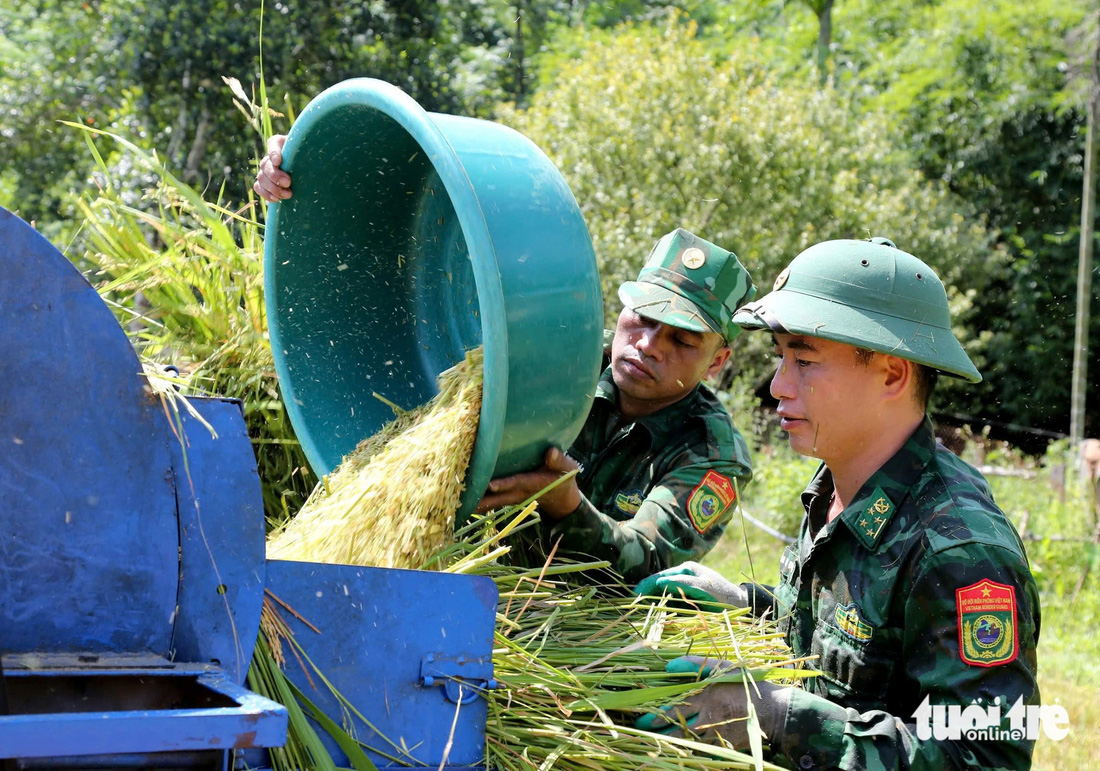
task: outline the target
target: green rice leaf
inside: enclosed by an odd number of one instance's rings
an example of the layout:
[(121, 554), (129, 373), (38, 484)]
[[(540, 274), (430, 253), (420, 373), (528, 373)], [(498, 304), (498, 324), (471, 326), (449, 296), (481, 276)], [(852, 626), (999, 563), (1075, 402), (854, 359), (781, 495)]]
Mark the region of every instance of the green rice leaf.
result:
[(291, 690), (296, 698), (310, 715), (333, 738), (352, 764), (352, 768), (356, 771), (379, 771), (362, 749), (358, 742), (315, 705), (308, 698), (294, 683), (288, 681)]

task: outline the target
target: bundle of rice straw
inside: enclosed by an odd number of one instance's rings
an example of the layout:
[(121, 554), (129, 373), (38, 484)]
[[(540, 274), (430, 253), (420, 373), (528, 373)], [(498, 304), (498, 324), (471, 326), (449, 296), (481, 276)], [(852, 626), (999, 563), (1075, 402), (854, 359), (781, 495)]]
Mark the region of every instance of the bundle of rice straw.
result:
[(635, 718), (697, 693), (708, 682), (665, 671), (665, 664), (675, 657), (691, 654), (735, 662), (754, 679), (793, 684), (815, 674), (802, 659), (794, 659), (773, 622), (752, 617), (747, 610), (728, 607), (717, 612), (703, 612), (691, 603), (631, 596), (623, 585), (610, 576), (606, 585), (575, 584), (569, 574), (601, 567), (607, 563), (572, 564), (558, 559), (532, 571), (501, 562), (508, 547), (499, 545), (513, 532), (537, 525), (532, 506), (491, 513), (466, 525), (443, 557), (447, 572), (487, 575), (495, 581), (500, 592), (493, 660), (497, 689), (482, 693), (490, 704), (486, 732), (486, 766), (497, 771), (625, 771), (629, 769), (752, 769), (775, 768), (761, 759), (759, 743), (748, 753), (690, 739), (672, 737), (633, 728)]
[(469, 350), (464, 360), (438, 376), (439, 393), (426, 405), (400, 414), (378, 433), (362, 441), (316, 489), (296, 516), (267, 539), (268, 558), (342, 564), (405, 568), (419, 567), (453, 539), (453, 518), (459, 506), (466, 472), (478, 427), (482, 397), (482, 348)]

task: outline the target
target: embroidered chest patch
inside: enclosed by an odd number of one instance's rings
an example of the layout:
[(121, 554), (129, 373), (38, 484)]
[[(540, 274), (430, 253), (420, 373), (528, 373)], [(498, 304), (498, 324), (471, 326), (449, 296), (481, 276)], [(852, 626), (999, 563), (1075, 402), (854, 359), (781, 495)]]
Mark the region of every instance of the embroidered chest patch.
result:
[(847, 636), (860, 642), (867, 642), (872, 638), (874, 631), (874, 625), (868, 624), (859, 609), (853, 602), (847, 605), (837, 604), (834, 615), (834, 622), (837, 628)]
[(964, 662), (977, 666), (989, 667), (1014, 661), (1018, 654), (1018, 633), (1014, 587), (984, 579), (978, 583), (956, 590), (960, 656)]
[(700, 482), (689, 496), (687, 504), (688, 514), (693, 526), (698, 533), (703, 534), (714, 525), (736, 500), (737, 496), (736, 489), (731, 479), (713, 470), (708, 470)]
[(615, 498), (615, 507), (625, 513), (633, 515), (637, 513), (643, 501), (640, 491), (633, 491), (631, 492), (618, 492)]

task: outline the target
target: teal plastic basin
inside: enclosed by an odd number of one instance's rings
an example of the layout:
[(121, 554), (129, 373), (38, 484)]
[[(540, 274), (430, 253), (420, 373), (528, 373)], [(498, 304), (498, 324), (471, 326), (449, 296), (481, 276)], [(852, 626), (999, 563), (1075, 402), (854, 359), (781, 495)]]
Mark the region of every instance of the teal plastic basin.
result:
[(458, 519), (466, 518), (493, 478), (538, 466), (547, 446), (568, 447), (577, 436), (591, 404), (602, 356), (602, 298), (590, 236), (572, 193), (548, 157), (520, 133), (490, 121), (428, 113), (399, 89), (374, 79), (350, 79), (323, 92), (298, 116), (285, 145), (283, 168), (293, 176), (293, 198), (268, 207), (264, 255), (266, 306), (276, 368), (294, 430), (315, 473), (327, 475), (360, 440), (376, 432), (394, 413), (375, 393), (409, 410), (434, 396), (436, 375), (459, 361), (467, 349), (484, 344), (484, 393), (480, 425)]

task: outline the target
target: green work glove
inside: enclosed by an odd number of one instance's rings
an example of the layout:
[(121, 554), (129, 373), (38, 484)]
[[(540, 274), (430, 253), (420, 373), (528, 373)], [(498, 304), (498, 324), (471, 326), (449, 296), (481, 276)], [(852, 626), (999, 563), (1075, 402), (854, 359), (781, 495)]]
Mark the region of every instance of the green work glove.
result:
[[(746, 682), (716, 682), (705, 687), (703, 691), (678, 704), (665, 707), (658, 713), (652, 713), (639, 718), (635, 723), (636, 728), (684, 738), (695, 737), (707, 742), (724, 744), (739, 750), (750, 748), (749, 723), (748, 717), (750, 709), (755, 713), (760, 731), (765, 738), (774, 740), (782, 730), (789, 705), (791, 689), (764, 682)], [(695, 673), (704, 678), (731, 675), (737, 673), (737, 666), (727, 661), (685, 655), (666, 664), (666, 672), (680, 674)]]
[(694, 562), (686, 562), (678, 566), (663, 570), (644, 579), (634, 588), (634, 594), (641, 596), (660, 596), (664, 594), (698, 601), (742, 608), (750, 606), (749, 593), (743, 586), (730, 582), (714, 570)]

